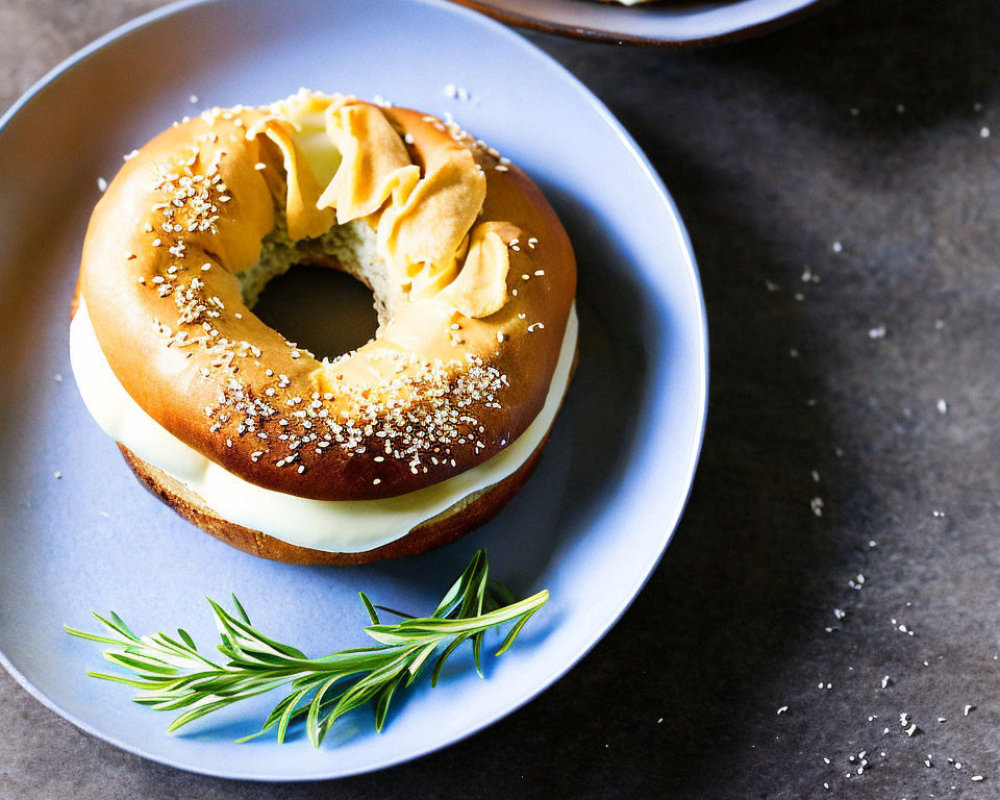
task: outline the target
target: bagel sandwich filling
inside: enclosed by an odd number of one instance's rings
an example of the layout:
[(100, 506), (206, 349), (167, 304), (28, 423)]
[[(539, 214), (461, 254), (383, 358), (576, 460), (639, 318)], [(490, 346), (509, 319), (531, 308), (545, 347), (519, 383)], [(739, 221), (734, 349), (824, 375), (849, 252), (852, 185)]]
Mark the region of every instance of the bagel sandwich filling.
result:
[[(187, 518), (235, 546), (269, 557), (312, 563), (349, 563), (414, 552), (451, 540), (498, 510), (517, 489), (544, 443), (568, 386), (576, 353), (575, 262), (566, 233), (540, 191), (516, 166), (454, 124), (420, 112), (305, 91), (268, 106), (214, 109), (172, 126), (128, 158), (94, 210), (86, 238), (70, 336), (72, 367), (85, 404), (143, 481)], [(333, 358), (318, 358), (262, 322), (251, 310), (269, 280), (301, 263), (329, 266), (351, 275), (372, 290), (379, 327), (367, 344)], [(322, 554), (359, 554), (341, 561)]]

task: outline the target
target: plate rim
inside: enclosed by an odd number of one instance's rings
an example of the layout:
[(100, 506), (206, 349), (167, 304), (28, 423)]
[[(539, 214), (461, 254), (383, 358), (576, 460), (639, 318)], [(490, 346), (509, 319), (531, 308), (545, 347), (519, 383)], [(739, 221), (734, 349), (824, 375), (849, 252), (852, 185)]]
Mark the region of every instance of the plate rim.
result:
[[(642, 579), (629, 590), (622, 603), (610, 614), (608, 623), (580, 641), (550, 673), (532, 684), (524, 695), (471, 725), (456, 736), (399, 757), (391, 757), (355, 768), (332, 764), (330, 772), (291, 777), (284, 774), (246, 774), (228, 769), (212, 769), (180, 764), (169, 756), (150, 752), (142, 746), (102, 730), (60, 706), (18, 669), (0, 648), (0, 664), (19, 686), (50, 710), (89, 735), (150, 761), (189, 773), (227, 779), (269, 782), (307, 782), (345, 778), (374, 772), (409, 762), (446, 748), (482, 731), (530, 702), (572, 670), (620, 620), (642, 591), (661, 562), (682, 518), (692, 491), (706, 431), (709, 393), (709, 334), (706, 305), (696, 258), (689, 234), (674, 200), (658, 173), (630, 133), (608, 108), (583, 82), (552, 56), (517, 32), (455, 0), (401, 0), (406, 2), (433, 7), (443, 12), (465, 15), (519, 46), (533, 50), (574, 87), (577, 92), (616, 134), (668, 208), (673, 226), (685, 254), (696, 301), (691, 310), (697, 311), (697, 330), (700, 347), (697, 359), (697, 433), (685, 458), (690, 465), (687, 486), (678, 504), (676, 518), (660, 537), (657, 557), (651, 560)], [(15, 118), (31, 104), (39, 102), (46, 89), (95, 54), (136, 30), (197, 6), (220, 5), (234, 0), (178, 0), (128, 20), (75, 51), (33, 83), (0, 118), (0, 139)]]
[[(506, 24), (541, 33), (581, 40), (589, 40), (609, 44), (672, 49), (704, 47), (729, 43), (760, 35), (793, 23), (800, 18), (810, 16), (836, 3), (840, 0), (775, 0), (790, 3), (789, 7), (775, 16), (759, 20), (748, 25), (736, 26), (725, 32), (713, 34), (671, 37), (650, 35), (637, 35), (611, 29), (580, 26), (568, 21), (556, 20), (523, 13), (499, 6), (491, 0), (449, 0), (454, 3), (487, 15)], [(623, 6), (617, 11), (626, 12), (632, 10)]]

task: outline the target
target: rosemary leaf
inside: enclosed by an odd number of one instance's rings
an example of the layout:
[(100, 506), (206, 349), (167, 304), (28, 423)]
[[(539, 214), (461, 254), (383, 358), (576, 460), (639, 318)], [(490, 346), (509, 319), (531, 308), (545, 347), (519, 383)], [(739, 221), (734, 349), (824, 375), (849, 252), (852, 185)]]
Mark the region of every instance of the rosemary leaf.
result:
[[(227, 660), (218, 664), (199, 652), (193, 637), (180, 628), (175, 637), (160, 633), (139, 638), (114, 611), (106, 617), (94, 614), (111, 635), (95, 634), (64, 625), (67, 634), (114, 647), (103, 654), (108, 661), (131, 673), (131, 677), (88, 671), (89, 676), (132, 686), (139, 691), (133, 701), (157, 710), (182, 712), (169, 725), (168, 732), (237, 702), (283, 687), (289, 692), (275, 705), (258, 732), (237, 741), (247, 741), (274, 729), (279, 743), (283, 743), (290, 727), (303, 722), (310, 742), (318, 748), (337, 719), (355, 709), (373, 703), (376, 731), (382, 731), (392, 700), (400, 688), (411, 685), (440, 649), (431, 673), (431, 686), (437, 686), (445, 661), (466, 641), (471, 642), (475, 668), (482, 678), (481, 653), (485, 633), (512, 622), (496, 653), (497, 657), (509, 648), (527, 621), (549, 600), (547, 590), (517, 602), (508, 589), (490, 579), (486, 550), (478, 550), (429, 617), (416, 617), (374, 605), (363, 592), (359, 596), (371, 623), (364, 629), (375, 645), (338, 651), (319, 658), (309, 658), (298, 649), (268, 637), (253, 626), (246, 611), (234, 594), (231, 598), (235, 614), (208, 598), (220, 638), (216, 648)], [(376, 607), (402, 618), (396, 624), (381, 623)]]

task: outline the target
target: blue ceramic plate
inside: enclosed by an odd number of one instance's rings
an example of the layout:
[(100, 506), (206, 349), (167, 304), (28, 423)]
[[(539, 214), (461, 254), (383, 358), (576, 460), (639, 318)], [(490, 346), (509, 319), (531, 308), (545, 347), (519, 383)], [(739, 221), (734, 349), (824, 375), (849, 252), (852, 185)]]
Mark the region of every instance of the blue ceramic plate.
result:
[(608, 42), (679, 47), (720, 43), (759, 34), (791, 21), (808, 12), (832, 4), (836, 0), (659, 0), (634, 6), (596, 0), (452, 0), (458, 3), (481, 11), (510, 24), (575, 38), (594, 39)]
[[(697, 460), (706, 410), (707, 350), (704, 309), (690, 244), (669, 196), (626, 132), (592, 95), (552, 60), (506, 29), (472, 12), (435, 0), (286, 0), (232, 0), (182, 4), (140, 19), (90, 46), (46, 78), (3, 119), (0, 134), (0, 371), (4, 378), (0, 392), (0, 661), (39, 700), (86, 731), (156, 761), (211, 775), (269, 780), (330, 778), (377, 769), (432, 751), (482, 728), (529, 700), (571, 668), (620, 617), (658, 562), (682, 513)], [(69, 309), (85, 227), (102, 177), (111, 177), (126, 153), (175, 120), (209, 105), (258, 104), (288, 95), (302, 86), (388, 100), (454, 117), (534, 175), (559, 211), (580, 254), (580, 369), (539, 468), (522, 492), (494, 521), (455, 545), (416, 558), (355, 568), (304, 568), (259, 560), (229, 548), (183, 522), (137, 485), (113, 446), (89, 418), (74, 387), (67, 350)], [(371, 715), (361, 711), (339, 722), (322, 748), (315, 751), (301, 735), (281, 747), (267, 736), (239, 746), (233, 740), (254, 731), (275, 697), (204, 718), (179, 735), (165, 735), (168, 716), (130, 703), (130, 689), (84, 676), (106, 666), (96, 646), (64, 635), (63, 624), (95, 629), (88, 611), (118, 610), (140, 633), (184, 627), (206, 644), (216, 639), (204, 597), (239, 596), (257, 626), (313, 655), (365, 643), (359, 589), (385, 605), (427, 614), (477, 547), (488, 546), (494, 573), (521, 596), (548, 587), (552, 598), (508, 654), (488, 662), (486, 681), (475, 676), (468, 654), (455, 658), (437, 689), (423, 685), (402, 698), (382, 735), (374, 734)]]

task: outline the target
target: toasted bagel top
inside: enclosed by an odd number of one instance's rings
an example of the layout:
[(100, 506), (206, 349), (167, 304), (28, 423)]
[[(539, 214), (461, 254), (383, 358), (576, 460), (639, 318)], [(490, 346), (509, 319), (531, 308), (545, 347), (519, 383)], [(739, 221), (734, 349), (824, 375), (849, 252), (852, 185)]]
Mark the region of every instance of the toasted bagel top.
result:
[[(169, 128), (128, 159), (95, 209), (85, 241), (80, 284), (99, 344), (120, 383), (145, 411), (180, 440), (251, 483), (297, 496), (326, 500), (371, 499), (407, 493), (464, 471), (497, 453), (526, 429), (544, 402), (575, 293), (575, 260), (565, 232), (538, 188), (515, 166), (450, 123), (416, 111), (374, 105), (351, 98), (302, 93), (267, 107), (217, 109)], [(316, 250), (330, 236), (342, 238), (335, 261), (372, 286), (380, 313), (380, 327), (371, 342), (332, 361), (318, 359), (263, 323), (246, 307), (240, 279), (258, 267), (263, 244), (279, 240)], [(356, 252), (361, 239), (371, 244), (363, 255)]]

